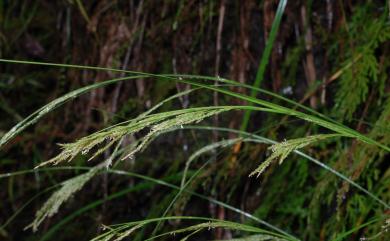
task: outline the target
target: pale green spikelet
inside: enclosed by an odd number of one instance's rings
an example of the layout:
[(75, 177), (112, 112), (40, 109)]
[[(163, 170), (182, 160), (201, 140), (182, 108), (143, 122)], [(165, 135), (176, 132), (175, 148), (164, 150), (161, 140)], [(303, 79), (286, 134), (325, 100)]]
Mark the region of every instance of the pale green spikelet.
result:
[(301, 138), (293, 139), (275, 144), (268, 148), (272, 150), (272, 154), (252, 172), (249, 176), (255, 175), (260, 176), (265, 170), (273, 161), (278, 159), (280, 165), (290, 153), (296, 150), (304, 147), (317, 141), (318, 141), (330, 138), (344, 136), (340, 134), (320, 134), (318, 135), (309, 136)]
[(102, 153), (125, 136), (133, 134), (150, 127), (150, 131), (136, 147), (122, 159), (133, 157), (135, 153), (143, 150), (150, 142), (155, 137), (169, 129), (182, 126), (187, 124), (200, 122), (205, 118), (218, 114), (222, 112), (234, 109), (231, 105), (226, 107), (204, 107), (165, 112), (146, 116), (142, 115), (132, 120), (121, 125), (116, 125), (82, 138), (73, 143), (61, 144), (62, 152), (48, 161), (44, 162), (37, 166), (38, 167), (49, 164), (57, 164), (66, 161), (70, 161), (78, 155), (81, 154), (88, 154), (93, 148), (97, 149), (89, 160), (93, 159), (98, 155)]
[(191, 112), (178, 115), (173, 118), (164, 121), (156, 124), (151, 127), (151, 131), (143, 138), (142, 142), (139, 143), (135, 149), (126, 155), (123, 159), (129, 158), (134, 156), (137, 152), (142, 151), (146, 148), (153, 138), (170, 129), (178, 127), (182, 127), (184, 125), (193, 123), (197, 123), (208, 117), (219, 114), (227, 109), (212, 109), (210, 110), (203, 110), (195, 112)]
[(34, 232), (37, 231), (38, 227), (45, 219), (50, 217), (54, 215), (54, 214), (58, 212), (60, 206), (71, 197), (71, 196), (82, 188), (100, 169), (103, 165), (100, 165), (83, 174), (72, 178), (67, 180), (62, 183), (62, 187), (51, 195), (50, 197), (41, 208), (41, 209), (36, 212), (35, 218), (31, 224), (25, 228), (32, 228)]

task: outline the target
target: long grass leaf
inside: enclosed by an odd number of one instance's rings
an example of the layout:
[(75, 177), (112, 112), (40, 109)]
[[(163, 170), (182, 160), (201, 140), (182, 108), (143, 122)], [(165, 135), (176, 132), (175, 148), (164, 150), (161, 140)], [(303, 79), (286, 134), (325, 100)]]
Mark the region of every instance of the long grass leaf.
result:
[[(280, 0), (279, 3), (274, 20), (272, 24), (271, 30), (269, 35), (269, 39), (267, 40), (265, 48), (261, 58), (260, 64), (257, 72), (255, 81), (253, 85), (255, 87), (260, 87), (261, 84), (264, 78), (266, 68), (270, 58), (272, 48), (275, 41), (276, 37), (284, 11), (287, 4), (287, 0)], [(250, 111), (246, 111), (243, 119), (242, 124), (240, 129), (245, 131), (247, 128), (249, 121), (251, 113)], [(250, 94), (251, 97), (255, 97), (256, 93), (253, 89)]]
[(81, 95), (90, 91), (107, 85), (116, 83), (120, 81), (139, 78), (141, 76), (130, 76), (128, 77), (119, 78), (101, 82), (86, 86), (70, 92), (52, 101), (39, 109), (30, 115), (14, 126), (14, 127), (1, 137), (0, 142), (0, 148), (25, 129), (35, 123), (44, 116), (55, 109), (67, 102)]

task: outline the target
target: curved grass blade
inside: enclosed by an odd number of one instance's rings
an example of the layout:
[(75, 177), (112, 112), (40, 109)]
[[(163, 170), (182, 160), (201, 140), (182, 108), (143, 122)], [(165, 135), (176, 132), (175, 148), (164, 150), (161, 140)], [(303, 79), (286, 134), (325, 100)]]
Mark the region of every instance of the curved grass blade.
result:
[[(170, 235), (174, 235), (186, 232), (193, 232), (180, 240), (187, 240), (191, 236), (196, 233), (202, 231), (206, 229), (209, 230), (216, 228), (220, 228), (233, 230), (240, 231), (255, 233), (267, 235), (269, 237), (271, 236), (275, 240), (284, 240), (297, 241), (297, 239), (282, 235), (262, 229), (251, 226), (238, 223), (224, 220), (216, 220), (211, 219), (207, 222), (206, 222), (179, 229), (161, 234), (152, 237), (145, 240), (146, 241), (154, 240), (154, 239)], [(166, 218), (172, 218), (171, 216)]]
[(207, 222), (195, 225), (186, 228), (180, 229), (159, 235), (154, 237), (146, 240), (150, 240), (155, 238), (164, 236), (175, 233), (180, 233), (197, 230), (197, 229), (221, 227), (224, 228), (244, 231), (248, 232), (261, 233), (273, 235), (277, 237), (281, 237), (296, 241), (297, 239), (285, 236), (262, 229), (255, 227), (234, 222), (203, 217), (185, 216), (174, 216), (170, 217), (162, 217), (139, 221), (124, 223), (122, 224), (112, 225), (110, 231), (107, 232), (92, 239), (94, 241), (102, 240), (106, 237), (113, 233), (118, 234), (119, 238), (115, 240), (120, 240), (131, 233), (145, 225), (163, 220), (165, 221), (170, 220), (188, 220), (205, 221)]
[(39, 109), (30, 115), (14, 126), (14, 127), (1, 137), (0, 142), (0, 148), (3, 146), (18, 134), (31, 125), (37, 122), (38, 120), (51, 111), (62, 105), (68, 101), (73, 99), (85, 93), (90, 91), (107, 85), (116, 83), (120, 81), (138, 78), (142, 76), (130, 76), (126, 77), (114, 79), (97, 83), (84, 87), (78, 89), (70, 92), (52, 101)]
[[(249, 103), (256, 104), (273, 109), (276, 112), (280, 112), (284, 114), (294, 116), (301, 119), (311, 122), (326, 128), (337, 132), (338, 133), (347, 135), (358, 139), (366, 143), (378, 146), (387, 151), (390, 151), (390, 147), (388, 147), (370, 138), (365, 136), (358, 132), (350, 128), (340, 124), (334, 121), (330, 121), (298, 111), (265, 101), (263, 100), (233, 92), (222, 88), (211, 85), (205, 85), (181, 78), (177, 78), (171, 77), (173, 75), (166, 75), (150, 74), (141, 72), (115, 69), (98, 67), (75, 65), (59, 64), (39, 62), (27, 61), (10, 60), (0, 59), (0, 62), (32, 64), (41, 65), (72, 68), (86, 69), (101, 70), (119, 72), (123, 72), (131, 74), (136, 74), (142, 76), (143, 78), (148, 77), (154, 77), (159, 78), (186, 83), (194, 86), (203, 87), (203, 88), (218, 92), (247, 101)], [(0, 140), (0, 147), (2, 145)], [(11, 132), (10, 130), (6, 135)]]
[[(384, 220), (384, 218), (376, 218), (374, 219), (369, 221), (365, 223), (351, 229), (341, 234), (340, 234), (334, 239), (331, 241), (341, 241), (346, 239), (344, 238), (346, 238), (355, 232), (367, 226), (377, 222), (381, 220)], [(370, 239), (364, 238), (359, 239), (362, 240), (368, 240)]]
[[(323, 127), (327, 129), (335, 131), (337, 133), (344, 135), (348, 137), (355, 138), (366, 143), (377, 146), (387, 151), (390, 151), (390, 147), (384, 145), (356, 131), (348, 127), (338, 124), (334, 122), (330, 122), (321, 118), (301, 112), (288, 108), (269, 102), (259, 99), (253, 98), (249, 96), (238, 93), (232, 91), (201, 84), (197, 83), (192, 83), (193, 85), (216, 91), (244, 100), (251, 102), (270, 109), (277, 113), (293, 116), (318, 125)], [(245, 107), (250, 110), (249, 106)]]
[(314, 110), (299, 103), (269, 91), (260, 88), (245, 84), (239, 82), (218, 77), (205, 76), (199, 75), (177, 74), (154, 74), (142, 72), (126, 70), (111, 68), (81, 65), (61, 64), (46, 62), (30, 61), (18, 60), (0, 59), (0, 63), (1, 62), (16, 64), (24, 64), (39, 65), (53, 67), (84, 69), (99, 71), (107, 71), (119, 73), (125, 73), (133, 75), (137, 75), (142, 76), (142, 78), (150, 77), (151, 78), (159, 78), (168, 80), (173, 81), (183, 82), (183, 78), (208, 80), (214, 83), (215, 81), (223, 83), (230, 84), (237, 87), (247, 88), (254, 92), (260, 92), (279, 99), (299, 107), (314, 114), (333, 122), (337, 123), (336, 121)]

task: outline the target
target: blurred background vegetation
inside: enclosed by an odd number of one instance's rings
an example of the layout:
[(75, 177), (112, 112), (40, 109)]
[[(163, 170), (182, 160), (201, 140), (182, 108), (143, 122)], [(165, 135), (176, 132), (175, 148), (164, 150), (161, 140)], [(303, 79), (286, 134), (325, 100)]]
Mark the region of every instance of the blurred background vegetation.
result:
[[(279, 0), (209, 0), (160, 0), (146, 1), (98, 0), (92, 1), (0, 0), (0, 58), (105, 67), (168, 74), (198, 74), (225, 78), (252, 85), (256, 78), (261, 57), (270, 34)], [(100, 226), (161, 216), (178, 191), (138, 178), (104, 172), (96, 176), (52, 217), (44, 222), (38, 231), (23, 230), (34, 218), (35, 213), (61, 182), (84, 172), (83, 167), (94, 166), (96, 161), (87, 162), (86, 156), (79, 156), (71, 163), (64, 164), (76, 168), (64, 169), (45, 168), (18, 175), (5, 174), (30, 169), (56, 155), (60, 150), (57, 144), (71, 142), (106, 127), (135, 117), (169, 96), (192, 87), (187, 84), (139, 78), (92, 91), (65, 104), (19, 135), (0, 150), (0, 240), (89, 240), (103, 231)], [(301, 103), (370, 137), (386, 146), (390, 146), (390, 58), (389, 1), (326, 0), (322, 1), (301, 0), (287, 2), (260, 87)], [(208, 160), (212, 160), (187, 188), (191, 191), (216, 199), (252, 214), (303, 240), (332, 240), (339, 234), (390, 213), (365, 194), (353, 188), (336, 176), (296, 155), (292, 155), (281, 165), (273, 165), (259, 178), (247, 177), (269, 154), (266, 144), (245, 143), (209, 153), (193, 164), (190, 171), (195, 171)], [(0, 62), (0, 137), (24, 118), (42, 106), (74, 89), (113, 78), (123, 77), (124, 73)], [(305, 147), (305, 152), (355, 181), (386, 202), (390, 202), (390, 184), (389, 153), (377, 147), (346, 138)], [(170, 182), (179, 185), (185, 162), (192, 153), (211, 143), (238, 136), (233, 133), (182, 129), (159, 137), (136, 159), (119, 162), (117, 168)], [(296, 118), (266, 113), (252, 113), (247, 130), (278, 141), (320, 133), (324, 129)], [(180, 195), (168, 215), (204, 216), (256, 225), (241, 215), (187, 193)], [(193, 95), (183, 96), (162, 106), (161, 111), (209, 105), (246, 104), (233, 98), (200, 90)], [(352, 233), (344, 240), (358, 240), (362, 237), (371, 237), (376, 240), (390, 240), (389, 233), (383, 228), (386, 224), (382, 219)], [(240, 129), (244, 112), (234, 112), (207, 119), (203, 124)], [(220, 229), (203, 232), (192, 240), (225, 239), (244, 236), (239, 232)], [(144, 240), (154, 229), (145, 229), (131, 239)], [(162, 230), (180, 227), (181, 222), (171, 220)], [(234, 92), (250, 94), (246, 89), (231, 87)], [(276, 100), (259, 93), (258, 98), (280, 103)], [(135, 135), (125, 140), (123, 146), (136, 139)], [(108, 158), (111, 152), (107, 150), (100, 159)]]

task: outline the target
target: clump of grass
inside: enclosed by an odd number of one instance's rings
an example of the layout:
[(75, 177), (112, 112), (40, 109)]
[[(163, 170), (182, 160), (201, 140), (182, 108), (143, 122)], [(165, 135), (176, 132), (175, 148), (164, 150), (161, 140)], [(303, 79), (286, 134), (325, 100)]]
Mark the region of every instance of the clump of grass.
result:
[[(238, 142), (249, 141), (274, 144), (269, 148), (272, 152), (270, 156), (250, 174), (259, 176), (273, 163), (277, 161), (281, 164), (293, 152), (315, 163), (325, 170), (332, 172), (336, 176), (356, 187), (388, 209), (389, 205), (375, 195), (381, 195), (378, 190), (374, 191), (372, 180), (368, 179), (368, 190), (359, 185), (349, 178), (325, 164), (299, 151), (302, 148), (319, 141), (339, 137), (346, 137), (355, 139), (381, 148), (381, 155), (385, 155), (389, 151), (388, 142), (376, 136), (364, 135), (298, 103), (258, 88), (263, 80), (265, 71), (286, 4), (288, 0), (281, 0), (275, 15), (274, 22), (260, 64), (253, 87), (224, 79), (205, 76), (183, 75), (161, 75), (86, 66), (80, 66), (30, 62), (34, 64), (112, 71), (132, 75), (124, 78), (111, 80), (85, 87), (70, 93), (48, 104), (32, 114), (0, 138), (0, 148), (23, 130), (36, 122), (45, 115), (65, 102), (93, 89), (121, 81), (139, 78), (157, 78), (173, 81), (178, 81), (208, 90), (215, 91), (247, 102), (249, 106), (241, 107), (209, 107), (193, 108), (179, 111), (163, 112), (153, 115), (149, 115), (153, 109), (134, 119), (105, 129), (72, 143), (62, 144), (62, 151), (59, 155), (40, 165), (57, 164), (74, 159), (78, 155), (85, 155), (92, 152), (91, 160), (109, 149), (117, 142), (117, 148), (125, 136), (145, 131), (149, 132), (136, 143), (132, 143), (130, 151), (122, 155), (120, 159), (133, 158), (135, 154), (144, 150), (154, 138), (167, 131), (179, 129), (186, 125), (198, 122), (208, 117), (232, 110), (246, 110), (241, 130), (246, 130), (249, 120), (251, 111), (258, 110), (293, 116), (332, 130), (335, 134), (323, 134), (287, 140), (279, 143), (263, 138), (237, 138), (213, 143), (198, 150), (190, 157), (185, 165), (181, 186), (166, 185), (178, 191), (178, 195), (182, 192), (188, 192), (185, 188), (191, 179), (186, 182), (186, 175), (192, 162), (201, 155), (221, 147), (226, 147)], [(346, 63), (353, 62), (354, 68), (345, 68), (340, 87), (336, 97), (336, 111), (340, 112), (339, 117), (351, 120), (359, 106), (366, 98), (372, 85), (371, 80), (380, 85), (380, 97), (384, 94), (385, 81), (388, 77), (378, 78), (378, 72), (388, 64), (379, 63), (376, 51), (380, 43), (384, 42), (389, 39), (389, 31), (379, 31), (387, 29), (387, 12), (382, 21), (372, 24), (365, 24), (365, 29), (372, 30), (362, 35), (353, 24), (349, 31), (359, 35), (365, 42), (367, 33), (372, 46), (357, 48), (359, 53), (355, 54), (356, 48), (351, 48), (352, 52), (348, 53), (350, 59)], [(52, 195), (38, 212), (33, 223), (29, 226), (35, 231), (45, 218), (50, 217), (56, 213), (62, 204), (78, 191), (103, 167), (110, 167), (113, 157), (105, 162), (98, 165), (86, 173), (63, 182), (61, 188)], [(206, 218), (198, 218), (202, 223), (169, 232), (152, 237), (147, 240), (188, 232), (191, 233), (180, 240), (186, 240), (193, 235), (204, 230), (216, 228), (223, 228), (260, 234), (234, 240), (297, 240), (288, 235), (283, 236), (236, 223)], [(188, 219), (195, 219), (190, 217), (161, 217), (157, 219), (150, 219), (108, 227), (104, 226), (108, 231), (94, 240), (121, 240), (148, 224), (165, 220)], [(214, 86), (207, 84), (208, 80), (249, 89), (251, 95), (246, 95), (234, 92), (220, 86)], [(293, 106), (286, 107), (269, 101), (255, 98), (259, 91)], [(211, 198), (203, 198), (211, 203), (217, 204), (250, 218), (255, 218), (249, 214)], [(343, 219), (348, 223), (359, 224), (364, 220), (364, 214), (359, 214), (357, 220), (348, 217)], [(351, 233), (371, 223), (367, 223), (338, 236), (337, 240), (342, 240)], [(82, 15), (89, 23), (89, 18), (82, 4), (77, 0)], [(262, 224), (277, 231), (282, 232), (261, 220)], [(325, 226), (327, 231), (333, 229), (328, 226), (331, 221), (326, 221)], [(349, 91), (351, 86), (358, 87), (356, 91)], [(355, 63), (356, 56), (361, 56), (359, 62)], [(367, 158), (374, 160), (373, 155), (367, 154)], [(251, 108), (253, 104), (264, 108)], [(110, 170), (119, 174), (125, 171)], [(159, 180), (154, 180), (158, 185), (163, 183)], [(355, 181), (360, 174), (352, 176)], [(298, 107), (303, 111), (296, 111), (294, 107)], [(361, 8), (361, 12), (367, 12), (365, 8)], [(173, 25), (177, 26), (177, 17)], [(368, 239), (376, 238), (381, 233)], [(148, 176), (144, 179), (151, 180)], [(386, 221), (386, 233), (388, 227)], [(340, 168), (341, 172), (346, 170)], [(365, 183), (362, 179), (358, 181)]]
[[(127, 136), (145, 130), (149, 131), (129, 152), (123, 155), (122, 159), (132, 157), (137, 153), (144, 150), (155, 137), (171, 129), (179, 129), (185, 125), (199, 122), (208, 117), (232, 110), (241, 110), (262, 111), (293, 116), (319, 125), (335, 132), (334, 134), (318, 135), (295, 139), (274, 145), (272, 155), (250, 175), (260, 174), (275, 160), (279, 159), (280, 164), (291, 153), (316, 141), (338, 136), (343, 137), (355, 138), (362, 141), (379, 147), (386, 151), (390, 148), (343, 125), (322, 116), (313, 111), (309, 114), (263, 100), (233, 92), (220, 86), (213, 86), (185, 79), (180, 76), (156, 75), (143, 73), (142, 77), (159, 77), (191, 84), (197, 87), (219, 92), (261, 106), (217, 106), (201, 107), (150, 114), (155, 108), (133, 119), (107, 128), (80, 139), (73, 143), (63, 144), (61, 153), (48, 161), (41, 164), (37, 167), (49, 164), (58, 164), (65, 161), (70, 161), (78, 155), (93, 152), (90, 160), (96, 157)], [(39, 211), (30, 227), (36, 230), (43, 220), (57, 212), (62, 203), (83, 187), (93, 175), (86, 174), (64, 182), (62, 188), (53, 194)], [(34, 113), (16, 126), (0, 139), (2, 146), (28, 126), (33, 124), (50, 111), (76, 96), (101, 86), (97, 85), (92, 88), (83, 87), (83, 91), (77, 91), (58, 99), (42, 109)], [(387, 204), (368, 191), (332, 169), (323, 164), (321, 165), (366, 193), (388, 208)], [(262, 221), (260, 223), (279, 231), (279, 229)], [(223, 146), (237, 140), (232, 140), (219, 144)], [(235, 82), (222, 80), (224, 83), (235, 84)], [(200, 152), (209, 151), (208, 147)], [(178, 93), (176, 96), (190, 93)], [(136, 78), (132, 75), (129, 79)], [(204, 78), (210, 80), (215, 78)], [(116, 79), (111, 82), (120, 81)]]

